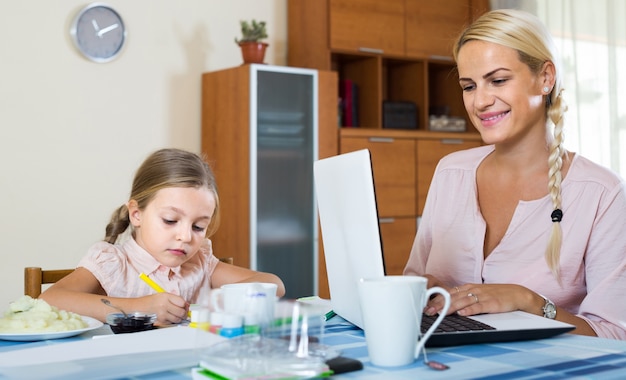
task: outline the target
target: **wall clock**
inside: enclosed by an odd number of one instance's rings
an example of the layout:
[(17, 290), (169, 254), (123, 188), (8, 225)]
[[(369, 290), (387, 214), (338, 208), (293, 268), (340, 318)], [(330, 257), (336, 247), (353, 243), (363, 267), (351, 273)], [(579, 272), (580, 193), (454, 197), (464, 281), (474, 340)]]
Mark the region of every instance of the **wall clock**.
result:
[(101, 3), (91, 3), (77, 13), (71, 24), (70, 33), (75, 46), (82, 55), (93, 62), (102, 63), (108, 62), (114, 59), (119, 55), (126, 40), (127, 36), (125, 25), (119, 13), (109, 6)]

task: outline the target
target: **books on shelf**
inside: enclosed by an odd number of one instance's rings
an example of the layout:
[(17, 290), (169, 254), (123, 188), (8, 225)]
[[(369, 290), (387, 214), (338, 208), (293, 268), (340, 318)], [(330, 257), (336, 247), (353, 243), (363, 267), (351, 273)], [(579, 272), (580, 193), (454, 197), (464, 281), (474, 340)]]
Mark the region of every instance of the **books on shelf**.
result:
[(356, 83), (349, 79), (342, 79), (340, 82), (340, 107), (339, 111), (341, 116), (341, 125), (345, 127), (355, 127), (359, 125), (358, 114), (358, 87)]

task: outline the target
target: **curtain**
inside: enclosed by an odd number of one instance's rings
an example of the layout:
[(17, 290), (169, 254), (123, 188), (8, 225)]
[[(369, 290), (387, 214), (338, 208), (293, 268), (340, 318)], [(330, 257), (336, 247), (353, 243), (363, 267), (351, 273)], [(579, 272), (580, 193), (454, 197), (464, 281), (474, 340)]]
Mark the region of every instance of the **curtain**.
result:
[(525, 10), (535, 14), (547, 25), (556, 41), (563, 62), (565, 97), (569, 108), (565, 120), (565, 145), (570, 151), (575, 151), (596, 162), (610, 168), (626, 177), (626, 22), (626, 0), (491, 0), (491, 9), (506, 8), (513, 8)]

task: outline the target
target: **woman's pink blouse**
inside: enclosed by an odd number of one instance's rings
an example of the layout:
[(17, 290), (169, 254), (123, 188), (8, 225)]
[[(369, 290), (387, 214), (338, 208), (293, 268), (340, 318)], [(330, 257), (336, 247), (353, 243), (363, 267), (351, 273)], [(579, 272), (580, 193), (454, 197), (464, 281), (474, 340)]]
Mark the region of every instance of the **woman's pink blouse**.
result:
[(576, 154), (562, 185), (562, 243), (560, 261), (560, 283), (554, 276), (546, 263), (545, 252), (552, 227), (551, 214), (553, 207), (549, 195), (540, 199), (519, 202), (506, 233), (499, 244), (485, 260), (482, 252), (486, 226), (477, 202), (476, 172), (480, 163), (494, 148), (490, 145), (451, 154), (440, 161), (430, 187), (425, 207), (411, 253), (404, 273), (416, 275), (430, 274), (440, 279), (450, 287), (468, 283), (508, 283), (522, 285), (551, 299), (557, 305), (586, 320), (600, 337), (626, 339), (626, 189), (624, 181), (613, 172)]

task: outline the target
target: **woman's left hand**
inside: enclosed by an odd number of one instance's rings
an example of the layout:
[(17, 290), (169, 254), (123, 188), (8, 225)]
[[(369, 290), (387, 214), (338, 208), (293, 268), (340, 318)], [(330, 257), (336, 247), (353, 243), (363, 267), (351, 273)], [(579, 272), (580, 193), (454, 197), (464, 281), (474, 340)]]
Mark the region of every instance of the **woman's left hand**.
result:
[[(451, 303), (447, 314), (457, 313), (463, 316), (473, 315), (487, 313), (495, 313), (521, 310), (542, 316), (542, 297), (522, 286), (510, 284), (465, 284), (449, 288)], [(428, 315), (438, 314), (443, 308), (444, 304), (444, 300), (442, 296), (438, 295), (428, 302), (424, 312)]]

